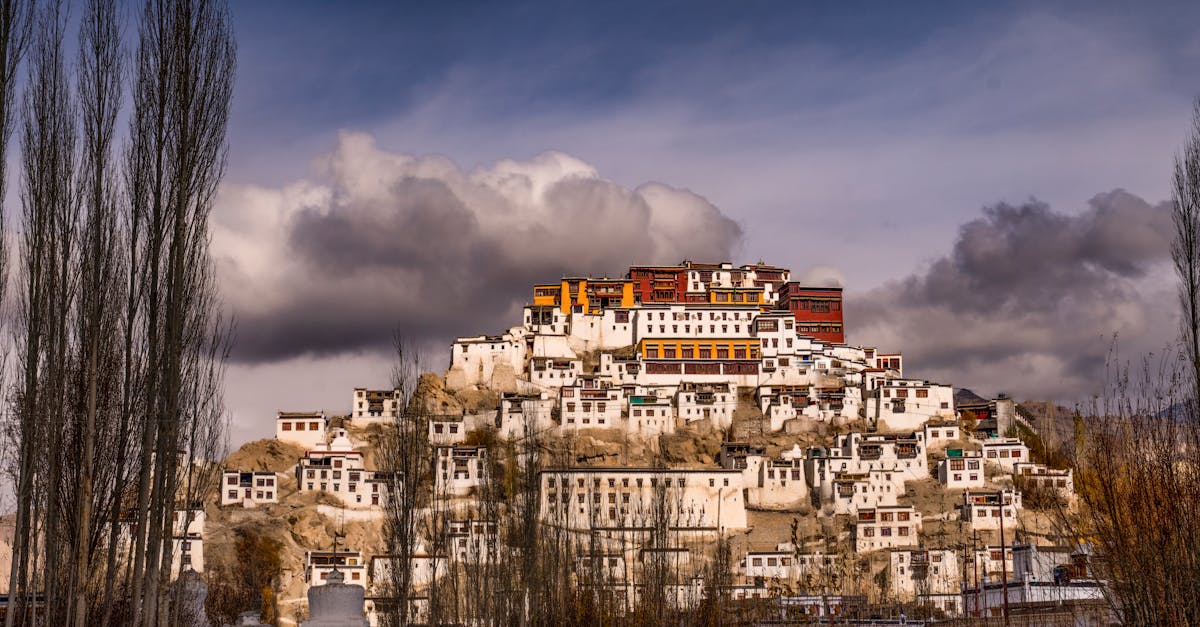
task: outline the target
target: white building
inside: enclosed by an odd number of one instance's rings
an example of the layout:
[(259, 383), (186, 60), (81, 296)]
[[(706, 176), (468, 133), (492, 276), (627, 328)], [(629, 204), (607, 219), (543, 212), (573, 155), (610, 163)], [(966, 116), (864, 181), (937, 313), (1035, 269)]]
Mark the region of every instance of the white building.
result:
[(435, 495), (457, 497), (466, 496), (485, 484), (487, 473), (487, 450), (485, 446), (459, 446), (439, 446), (435, 448), (434, 461)]
[(895, 431), (905, 431), (922, 430), (926, 422), (933, 420), (949, 420), (955, 418), (953, 399), (953, 388), (948, 385), (942, 385), (921, 380), (901, 379), (886, 379), (878, 381), (878, 386), (866, 399), (867, 419), (876, 422), (880, 430)]
[(241, 471), (228, 469), (223, 472), (222, 476), (220, 493), (222, 506), (239, 504), (245, 507), (254, 507), (261, 504), (278, 502), (278, 478), (276, 472), (264, 471)]
[(676, 424), (675, 411), (670, 400), (651, 395), (636, 395), (628, 397), (628, 417), (626, 421), (626, 428), (627, 432), (647, 437), (657, 435), (674, 433)]
[(501, 437), (508, 439), (521, 439), (532, 433), (540, 433), (556, 427), (553, 417), (554, 410), (558, 405), (559, 398), (552, 398), (546, 391), (535, 394), (527, 394), (505, 393), (501, 399), (498, 420), (498, 426)]
[(560, 391), (560, 409), (561, 429), (565, 432), (583, 429), (609, 429), (622, 427), (621, 421), (624, 396), (621, 387), (614, 387), (606, 380), (593, 376), (580, 376), (572, 385), (564, 385)]
[(473, 385), (485, 385), (500, 388), (505, 386), (494, 383), (503, 383), (516, 377), (522, 370), (526, 355), (523, 329), (518, 326), (515, 333), (511, 331), (499, 336), (479, 336), (458, 338), (452, 346), (450, 367), (446, 375), (446, 385), (456, 390)]
[(447, 542), (451, 557), (457, 564), (472, 565), (493, 563), (498, 560), (498, 530), (496, 520), (460, 519), (448, 521), (446, 530)]
[(746, 496), (749, 506), (770, 509), (795, 508), (809, 502), (809, 489), (805, 474), (805, 467), (803, 453), (798, 447), (782, 452), (778, 458), (771, 459), (758, 455), (744, 458), (749, 471), (743, 473), (744, 480), (750, 478), (746, 482), (747, 492)]
[(902, 492), (905, 481), (925, 479), (929, 474), (923, 432), (919, 431), (909, 434), (874, 434), (852, 433), (835, 436), (834, 446), (827, 449), (820, 448), (810, 449), (806, 461), (806, 475), (812, 488), (816, 490), (824, 503), (832, 499), (833, 481), (842, 473), (865, 475), (878, 470)]
[(647, 339), (680, 338), (720, 339), (737, 338), (747, 338), (752, 336), (752, 322), (760, 309), (755, 305), (731, 306), (717, 306), (704, 303), (657, 304), (644, 305), (638, 309), (637, 322), (634, 343)]
[(835, 480), (832, 498), (833, 514), (842, 514), (853, 515), (864, 509), (875, 509), (882, 506), (897, 506), (897, 496), (902, 492), (884, 471), (875, 470), (865, 474), (839, 474)]
[(1041, 464), (1029, 462), (1019, 462), (1014, 465), (1013, 475), (1014, 483), (1020, 488), (1029, 488), (1051, 490), (1068, 499), (1074, 496), (1073, 472), (1071, 468), (1063, 469), (1053, 469)]
[(987, 462), (996, 464), (1003, 468), (1009, 473), (1013, 472), (1014, 464), (1031, 461), (1029, 449), (1019, 438), (987, 438), (982, 441), (983, 455)]
[(335, 438), (328, 446), (322, 445), (307, 452), (297, 465), (296, 472), (299, 491), (325, 491), (337, 497), (348, 506), (369, 505), (369, 492), (366, 481), (371, 478), (371, 472), (364, 469), (362, 453), (353, 448), (348, 438), (341, 436)]
[(982, 488), (986, 483), (982, 453), (957, 449), (949, 449), (947, 453), (947, 458), (940, 461), (938, 465), (938, 480), (948, 489)]
[(972, 530), (998, 530), (1002, 526), (1015, 530), (1018, 523), (1017, 518), (1021, 505), (1021, 493), (1013, 490), (968, 490), (963, 493), (963, 500), (960, 510), (962, 520), (969, 522)]
[(206, 517), (202, 507), (194, 507), (189, 509), (177, 509), (173, 512), (172, 521), (171, 554), (172, 564), (171, 577), (176, 578), (183, 571), (189, 568), (198, 572), (204, 572), (204, 544), (203, 539)]
[(313, 448), (326, 442), (328, 424), (328, 420), (325, 414), (320, 412), (279, 412), (276, 421), (276, 439), (294, 443), (307, 448)]
[(552, 390), (567, 386), (574, 385), (577, 377), (582, 374), (583, 368), (582, 360), (576, 358), (562, 357), (534, 357), (530, 362), (529, 380), (543, 390)]
[(922, 528), (922, 514), (910, 506), (883, 506), (872, 509), (860, 509), (855, 517), (854, 534), (856, 552), (860, 553), (897, 547), (917, 546), (919, 539), (919, 535)]
[(401, 390), (397, 389), (387, 390), (371, 390), (364, 388), (355, 388), (354, 393), (351, 417), (356, 424), (366, 424), (393, 420), (399, 415), (402, 398)]
[(925, 441), (928, 447), (933, 448), (948, 445), (958, 440), (963, 434), (961, 427), (956, 422), (931, 420), (925, 424), (924, 428), (925, 436)]
[(468, 431), (464, 415), (458, 414), (429, 416), (427, 429), (429, 442), (436, 445), (447, 445), (460, 443), (464, 441)]
[(733, 414), (737, 405), (736, 390), (727, 383), (709, 383), (681, 382), (675, 397), (678, 417), (687, 423), (708, 419), (712, 421), (713, 426), (720, 429), (728, 428), (732, 423)]
[[(449, 559), (443, 555), (431, 555), (423, 545), (418, 545), (411, 556), (411, 584), (417, 589), (423, 589), (436, 579), (443, 577), (448, 571)], [(392, 575), (402, 562), (401, 556), (392, 554), (373, 555), (369, 560), (369, 589), (373, 596), (387, 596), (391, 590)]]
[(361, 552), (348, 549), (339, 549), (331, 551), (321, 551), (311, 550), (305, 552), (305, 560), (304, 581), (310, 586), (323, 585), (335, 569), (342, 573), (345, 583), (357, 585), (365, 587), (367, 581), (366, 574), (366, 566)]
[(659, 526), (665, 526), (676, 532), (709, 535), (722, 531), (730, 532), (746, 529), (746, 517), (741, 470), (650, 469), (640, 468), (575, 468), (540, 472), (543, 505), (540, 509), (545, 523), (562, 525), (575, 530), (648, 531)]
[(888, 578), (888, 592), (891, 597), (906, 603), (911, 602), (932, 605), (952, 616), (961, 614), (962, 571), (958, 557), (953, 549), (894, 549), (890, 554)]

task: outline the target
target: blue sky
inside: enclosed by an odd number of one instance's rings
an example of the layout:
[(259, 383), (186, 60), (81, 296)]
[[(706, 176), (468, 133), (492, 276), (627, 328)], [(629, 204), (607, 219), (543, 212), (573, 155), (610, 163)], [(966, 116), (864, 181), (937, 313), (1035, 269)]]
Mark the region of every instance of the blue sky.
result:
[[(233, 3), (239, 47), (239, 73), (230, 130), (229, 169), (216, 220), (237, 233), (242, 217), (284, 203), (320, 206), (324, 199), (346, 194), (345, 168), (366, 168), (423, 155), (443, 155), (464, 176), (510, 160), (527, 165), (549, 150), (568, 155), (625, 190), (657, 182), (701, 197), (740, 226), (743, 235), (730, 243), (734, 261), (767, 260), (816, 277), (837, 277), (851, 298), (876, 299), (881, 291), (925, 273), (953, 251), (962, 226), (981, 217), (982, 207), (1039, 199), (1053, 211), (1090, 226), (1091, 198), (1119, 187), (1155, 206), (1168, 198), (1171, 160), (1184, 138), (1192, 101), (1200, 92), (1200, 10), (1196, 3), (868, 3), (694, 2), (352, 3)], [(340, 386), (387, 374), (377, 354), (350, 345), (344, 350), (236, 365), (230, 395), (235, 414), (260, 415), (279, 403), (259, 401), (262, 385), (321, 380), (295, 401), (338, 408)], [(1142, 313), (1094, 328), (1096, 337), (1120, 331), (1151, 346), (1170, 338)], [(1169, 289), (1169, 277), (1153, 259), (1136, 280), (1150, 284), (1121, 292), (1135, 301)], [(346, 157), (344, 132), (358, 133), (372, 141), (367, 160)], [(1086, 392), (1077, 384), (1030, 385), (1031, 393), (1066, 397)], [(487, 319), (460, 334), (496, 332), (512, 322)], [(967, 372), (972, 387), (995, 388), (990, 371)], [(219, 228), (216, 252), (238, 262), (238, 248), (223, 248)], [(911, 340), (894, 331), (879, 336), (903, 344)], [(235, 294), (226, 297), (236, 312), (246, 301)], [(446, 338), (433, 334), (430, 346), (444, 346)], [(1056, 369), (1055, 382), (1071, 379)]]

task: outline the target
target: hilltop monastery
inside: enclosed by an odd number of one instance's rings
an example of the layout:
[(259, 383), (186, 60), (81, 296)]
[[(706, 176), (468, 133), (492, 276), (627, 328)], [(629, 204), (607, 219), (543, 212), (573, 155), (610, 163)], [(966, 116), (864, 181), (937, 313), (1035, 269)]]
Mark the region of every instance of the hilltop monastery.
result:
[[(488, 482), (489, 457), (501, 453), (471, 435), (486, 430), (502, 441), (521, 442), (536, 438), (579, 444), (579, 454), (539, 469), (540, 517), (544, 522), (600, 540), (613, 594), (633, 603), (637, 566), (656, 550), (680, 575), (673, 598), (680, 604), (696, 603), (703, 593), (694, 575), (717, 537), (734, 541), (732, 596), (811, 605), (813, 614), (834, 613), (864, 600), (845, 591), (856, 564), (869, 563), (889, 600), (927, 605), (948, 616), (996, 614), (1002, 591), (1010, 603), (1083, 602), (1100, 598), (1079, 549), (1037, 544), (1027, 532), (1038, 524), (1023, 506), (1023, 490), (1051, 491), (1069, 506), (1073, 488), (1071, 470), (1050, 468), (1036, 460), (1020, 435), (1032, 429), (1009, 399), (957, 398), (951, 385), (906, 375), (902, 354), (846, 344), (842, 288), (801, 284), (784, 267), (684, 262), (674, 266), (631, 266), (623, 278), (566, 277), (534, 287), (516, 325), (499, 334), (460, 337), (453, 342), (444, 382), (447, 393), (487, 391), (493, 402), (433, 416), (428, 421), (434, 495), (462, 514), (450, 526), (443, 556), (418, 549), (413, 580), (425, 585), (459, 563), (495, 559), (496, 525), (472, 506)], [(288, 497), (284, 489), (333, 495), (347, 514), (369, 520), (388, 502), (389, 475), (366, 459), (362, 428), (399, 419), (404, 401), (400, 390), (355, 389), (344, 418), (315, 413), (279, 412), (274, 436), (306, 450), (289, 473), (274, 473), (230, 466), (221, 478), (221, 508), (269, 507)], [(319, 585), (337, 569), (346, 585), (363, 585), (368, 618), (379, 591), (375, 581), (397, 566), (392, 555), (370, 555), (360, 547), (310, 547), (305, 557), (304, 580)], [(705, 455), (666, 455), (677, 438), (712, 442)], [(594, 450), (596, 441), (639, 447), (640, 455)], [(646, 544), (649, 529), (667, 528), (667, 546)], [(788, 529), (792, 522), (826, 532), (800, 537)]]

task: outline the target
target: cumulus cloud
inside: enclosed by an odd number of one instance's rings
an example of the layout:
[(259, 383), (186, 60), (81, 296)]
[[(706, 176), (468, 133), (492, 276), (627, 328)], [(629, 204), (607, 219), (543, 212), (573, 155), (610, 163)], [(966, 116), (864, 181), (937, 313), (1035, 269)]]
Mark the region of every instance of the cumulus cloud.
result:
[(1067, 398), (1084, 396), (1096, 390), (1115, 334), (1125, 354), (1162, 350), (1175, 336), (1175, 306), (1168, 263), (1171, 222), (1168, 203), (1152, 204), (1121, 189), (1095, 196), (1080, 214), (1066, 214), (1035, 200), (1018, 205), (1000, 204), (984, 209), (982, 217), (962, 225), (950, 253), (931, 262), (925, 270), (853, 298), (847, 308), (850, 340), (904, 351), (913, 373), (984, 390)]
[(239, 333), (235, 359), (245, 362), (265, 362), (305, 355), (331, 355), (385, 349), (396, 326), (415, 340), (446, 340), (455, 335), (494, 332), (511, 325), (535, 282), (552, 281), (564, 274), (621, 274), (630, 263), (676, 262), (684, 258), (729, 259), (742, 239), (741, 227), (700, 195), (659, 183), (647, 183), (631, 190), (601, 177), (592, 166), (566, 154), (548, 152), (527, 161), (506, 160), (467, 172), (444, 157), (396, 154), (378, 148), (369, 134), (341, 133), (334, 151), (318, 160), (314, 178), (279, 188), (231, 185), (222, 190), (214, 216), (214, 251), (226, 300), (239, 318)]

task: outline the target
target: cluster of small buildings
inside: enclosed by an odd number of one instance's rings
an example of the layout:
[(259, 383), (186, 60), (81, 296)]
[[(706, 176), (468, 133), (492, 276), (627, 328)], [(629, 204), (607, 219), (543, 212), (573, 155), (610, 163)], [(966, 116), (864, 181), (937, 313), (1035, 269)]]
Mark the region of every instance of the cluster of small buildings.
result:
[[(471, 432), (490, 428), (499, 438), (517, 442), (539, 433), (571, 438), (602, 430), (645, 441), (687, 430), (731, 433), (736, 415), (760, 415), (761, 434), (779, 437), (831, 430), (828, 446), (798, 446), (768, 454), (768, 447), (741, 441), (723, 441), (716, 465), (687, 464), (665, 467), (579, 465), (541, 468), (538, 479), (541, 521), (594, 543), (597, 552), (580, 563), (580, 572), (607, 573), (614, 595), (629, 600), (638, 593), (626, 576), (648, 560), (668, 560), (679, 573), (698, 571), (700, 549), (715, 538), (751, 532), (756, 511), (782, 511), (845, 518), (853, 553), (885, 555), (889, 596), (926, 603), (952, 615), (969, 611), (967, 587), (989, 608), (990, 574), (998, 571), (1004, 583), (1042, 590), (1048, 562), (1010, 555), (1038, 554), (1039, 547), (987, 546), (967, 554), (951, 548), (927, 548), (924, 525), (929, 516), (907, 498), (909, 483), (932, 480), (961, 495), (955, 512), (937, 512), (940, 521), (955, 518), (970, 532), (1016, 530), (1022, 511), (1022, 489), (1052, 490), (1069, 498), (1073, 488), (1071, 472), (1036, 464), (1022, 440), (1000, 436), (1014, 419), (1011, 400), (957, 407), (952, 386), (904, 376), (903, 355), (845, 344), (841, 288), (807, 286), (791, 280), (790, 270), (762, 264), (700, 264), (686, 261), (675, 266), (632, 266), (623, 278), (568, 277), (535, 287), (520, 324), (497, 336), (460, 337), (453, 343), (446, 387), (455, 390), (484, 389), (501, 393), (496, 407), (455, 415), (432, 416), (428, 422), (434, 496), (468, 506), (488, 482), (489, 447), (468, 443)], [(401, 479), (367, 467), (346, 426), (396, 420), (404, 402), (400, 390), (355, 389), (350, 414), (339, 423), (322, 413), (278, 413), (275, 437), (306, 449), (290, 474), (227, 468), (221, 480), (220, 505), (250, 507), (278, 502), (282, 481), (295, 479), (295, 491), (333, 494), (347, 509), (378, 510)], [(828, 590), (851, 557), (783, 544), (734, 556), (737, 598), (778, 596), (770, 582), (783, 581), (825, 594), (823, 612), (829, 612)], [(446, 538), (426, 538), (409, 566), (419, 586), (445, 574), (452, 565), (496, 559), (496, 522), (464, 515), (449, 524)], [(398, 566), (392, 555), (367, 556), (347, 548), (308, 551), (304, 580), (318, 585), (336, 569), (347, 582), (371, 586)], [(674, 594), (681, 604), (702, 594), (700, 579), (684, 577)]]

